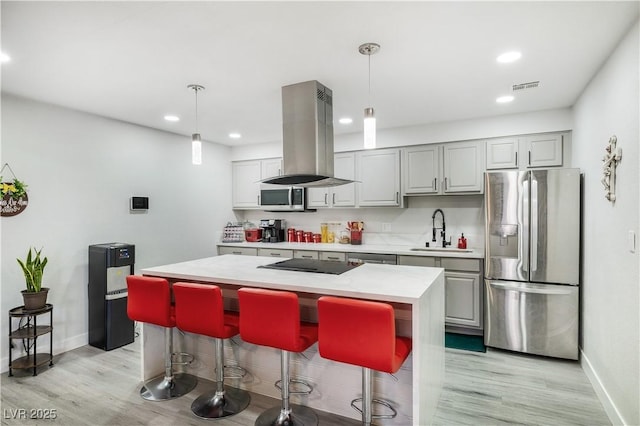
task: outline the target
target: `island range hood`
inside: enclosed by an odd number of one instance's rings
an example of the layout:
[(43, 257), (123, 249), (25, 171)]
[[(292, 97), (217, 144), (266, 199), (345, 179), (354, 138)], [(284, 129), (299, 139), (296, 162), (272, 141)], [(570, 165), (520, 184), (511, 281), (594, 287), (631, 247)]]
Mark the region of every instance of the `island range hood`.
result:
[(283, 134), (283, 175), (266, 179), (262, 183), (308, 187), (323, 187), (336, 186), (351, 183), (352, 181), (334, 177), (334, 164), (332, 91), (317, 81), (313, 80), (282, 87)]

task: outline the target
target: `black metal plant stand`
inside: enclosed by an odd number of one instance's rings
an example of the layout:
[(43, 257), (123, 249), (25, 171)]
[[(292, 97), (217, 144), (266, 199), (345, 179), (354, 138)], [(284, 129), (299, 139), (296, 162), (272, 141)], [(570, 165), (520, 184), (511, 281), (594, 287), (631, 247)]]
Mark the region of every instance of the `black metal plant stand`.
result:
[[(37, 376), (37, 367), (49, 363), (49, 366), (53, 366), (53, 329), (52, 324), (53, 304), (46, 304), (43, 308), (35, 310), (26, 310), (23, 305), (9, 310), (9, 376), (13, 376), (13, 369), (24, 369), (33, 368), (33, 376)], [(50, 342), (49, 353), (37, 353), (37, 341), (38, 337), (51, 333)], [(22, 340), (27, 354), (13, 361), (12, 356), (13, 340)], [(49, 313), (49, 324), (45, 325), (37, 325), (37, 319), (39, 315)], [(20, 322), (17, 328), (13, 329), (13, 318), (19, 318)]]

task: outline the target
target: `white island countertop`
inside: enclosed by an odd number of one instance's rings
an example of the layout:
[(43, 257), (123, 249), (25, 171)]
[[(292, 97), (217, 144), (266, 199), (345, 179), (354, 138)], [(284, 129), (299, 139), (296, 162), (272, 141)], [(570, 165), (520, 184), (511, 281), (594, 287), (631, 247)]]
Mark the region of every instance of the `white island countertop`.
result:
[(185, 280), (222, 283), (237, 286), (247, 286), (269, 288), (292, 291), (369, 299), (411, 304), (420, 299), (430, 286), (443, 272), (443, 268), (427, 268), (421, 267), (372, 264), (364, 264), (339, 275), (259, 268), (259, 266), (273, 263), (284, 260), (270, 257), (224, 255), (149, 268), (141, 269), (142, 274), (158, 276), (175, 280)]
[[(339, 275), (259, 268), (259, 266), (285, 260), (261, 256), (222, 255), (213, 257), (142, 269), (144, 275), (168, 278), (170, 282), (185, 281), (219, 284), (232, 292), (224, 297), (233, 299), (233, 290), (243, 286), (267, 288), (297, 292), (303, 299), (314, 301), (303, 310), (312, 315), (317, 295), (330, 295), (391, 302), (396, 310), (405, 313), (404, 319), (396, 315), (396, 324), (407, 330), (413, 341), (413, 352), (397, 373), (395, 380), (388, 380), (385, 374), (376, 375), (375, 397), (393, 400), (398, 411), (397, 423), (420, 426), (431, 423), (441, 392), (444, 375), (444, 268), (375, 264), (363, 264)], [(313, 398), (304, 399), (304, 403), (313, 408), (357, 419), (357, 412), (350, 409), (348, 401), (361, 392), (360, 369), (323, 359), (314, 346), (307, 351), (307, 359), (296, 367), (314, 384), (317, 390)], [(238, 386), (250, 391), (278, 398), (271, 383), (279, 378), (279, 358), (274, 350), (244, 343), (241, 340), (233, 355), (241, 365), (252, 371), (253, 381), (241, 381)], [(161, 327), (143, 323), (142, 372), (143, 381), (162, 373), (164, 366), (162, 354), (164, 332)], [(213, 353), (204, 352), (211, 344), (199, 345), (200, 339), (187, 333), (178, 338), (178, 347), (189, 348), (187, 352), (199, 354), (200, 371), (192, 368), (193, 373), (207, 378), (211, 377), (213, 366), (208, 364), (213, 358)]]

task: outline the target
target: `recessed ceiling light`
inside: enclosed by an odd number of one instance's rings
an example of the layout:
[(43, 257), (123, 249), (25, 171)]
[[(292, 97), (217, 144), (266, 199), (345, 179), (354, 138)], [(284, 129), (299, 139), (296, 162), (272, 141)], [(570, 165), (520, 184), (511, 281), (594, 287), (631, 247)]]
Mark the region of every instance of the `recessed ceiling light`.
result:
[(353, 122), (352, 118), (346, 117), (342, 117), (344, 118), (340, 118), (339, 121), (340, 124), (351, 124)]
[(496, 101), (498, 103), (506, 103), (510, 102), (514, 100), (514, 97), (510, 95), (506, 95), (508, 96), (502, 96), (497, 98)]
[(3, 52), (0, 52), (0, 61), (1, 63), (5, 63), (11, 61), (11, 59), (8, 55)]
[(503, 53), (496, 58), (496, 61), (502, 63), (510, 63), (516, 61), (522, 57), (521, 52), (517, 51), (511, 51)]
[(232, 132), (234, 133), (229, 133), (229, 138), (233, 139), (237, 139), (241, 138), (241, 134), (240, 133)]
[(167, 121), (173, 122), (177, 122), (181, 120), (180, 119), (178, 116), (172, 115), (165, 115), (164, 118)]

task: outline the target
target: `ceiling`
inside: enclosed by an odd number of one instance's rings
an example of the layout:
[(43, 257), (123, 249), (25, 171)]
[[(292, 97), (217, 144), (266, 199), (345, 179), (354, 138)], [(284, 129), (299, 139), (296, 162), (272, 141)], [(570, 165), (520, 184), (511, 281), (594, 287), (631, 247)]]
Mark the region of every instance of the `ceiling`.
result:
[[(207, 88), (198, 94), (198, 129), (204, 140), (231, 145), (281, 141), (281, 86), (316, 79), (333, 90), (335, 133), (361, 132), (363, 108), (374, 106), (380, 129), (572, 106), (592, 76), (638, 18), (638, 2), (308, 2), (186, 2), (21, 2), (1, 1), (1, 48), (12, 60), (2, 64), (2, 92), (9, 93), (187, 136), (195, 131), (195, 95), (186, 86), (195, 82)], [(513, 103), (496, 104), (496, 97), (511, 93), (511, 85), (540, 80), (540, 87), (516, 92)], [(368, 94), (368, 58), (358, 52), (359, 44), (376, 41), (382, 48), (371, 59), (371, 90)], [(512, 64), (498, 64), (495, 59), (501, 52), (520, 49), (523, 58)], [(354, 123), (345, 127), (337, 123), (338, 117), (352, 116)], [(163, 120), (165, 113), (180, 116), (181, 122), (171, 123)], [(233, 141), (227, 135), (239, 131), (243, 138)]]

